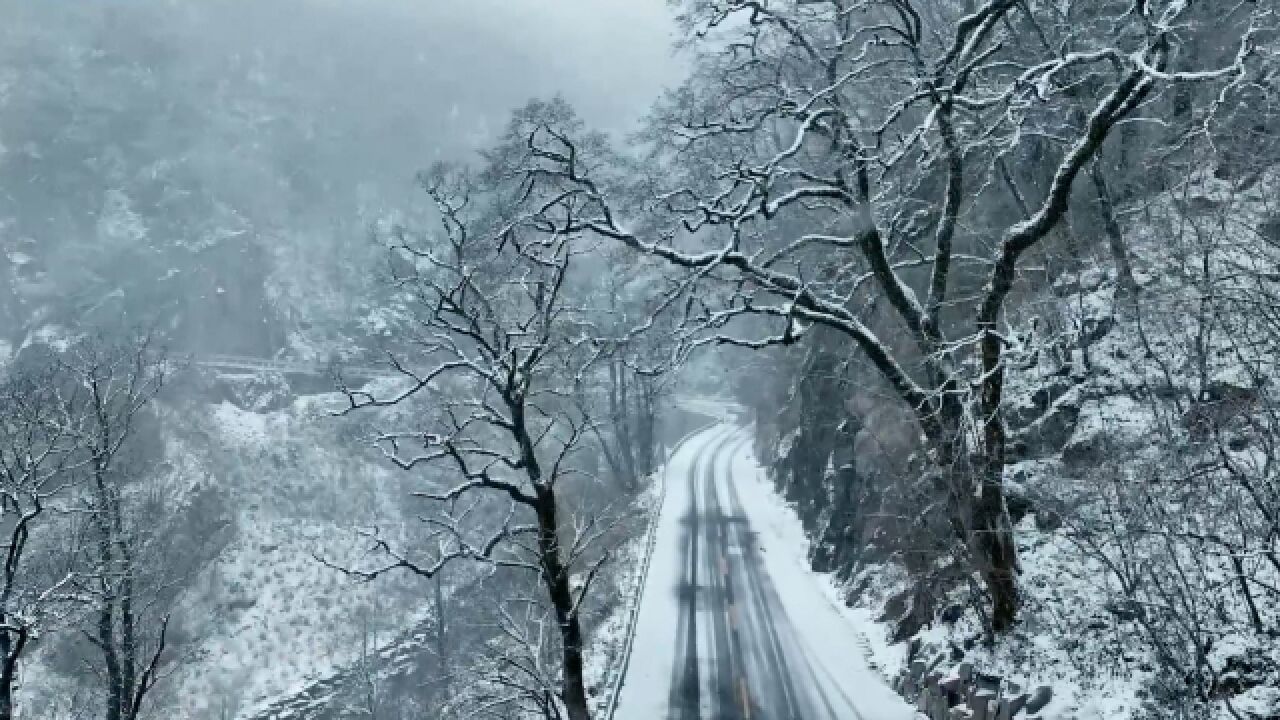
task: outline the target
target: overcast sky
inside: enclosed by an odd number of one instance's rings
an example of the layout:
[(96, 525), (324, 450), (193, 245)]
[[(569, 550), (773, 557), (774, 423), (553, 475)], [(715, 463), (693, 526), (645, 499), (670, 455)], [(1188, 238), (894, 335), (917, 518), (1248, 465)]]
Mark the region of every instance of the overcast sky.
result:
[[(359, 113), (361, 103), (405, 104), (467, 128), (478, 137), (496, 121), (499, 125), (509, 110), (532, 97), (563, 93), (592, 124), (613, 130), (628, 128), (665, 87), (679, 80), (682, 67), (671, 51), (675, 29), (665, 0), (316, 0), (266, 0), (253, 9), (255, 28), (226, 34), (232, 45), (242, 42), (245, 49), (293, 48), (305, 58), (326, 57), (312, 67), (339, 82), (328, 88), (340, 109)], [(242, 17), (230, 17), (232, 25), (241, 25)]]
[[(175, 288), (150, 288), (183, 262), (169, 251), (186, 245), (204, 247), (207, 235), (250, 238), (277, 255), (291, 246), (280, 237), (296, 234), (298, 253), (310, 261), (346, 266), (333, 248), (367, 245), (364, 223), (421, 201), (413, 177), (436, 159), (467, 159), (505, 125), (509, 112), (532, 98), (564, 94), (593, 127), (616, 132), (630, 130), (663, 88), (679, 82), (682, 64), (672, 55), (674, 23), (664, 0), (0, 0), (0, 250), (12, 243), (40, 246), (50, 267), (70, 266), (55, 254), (81, 257), (77, 242), (104, 249), (100, 236), (113, 209), (137, 221), (136, 234), (155, 256), (160, 271), (144, 270), (122, 250), (119, 273), (100, 272), (98, 295), (116, 292), (122, 283), (141, 298), (187, 296), (190, 308), (202, 308), (209, 290), (186, 282)], [(242, 269), (236, 255), (217, 261), (206, 254), (192, 260), (191, 270), (227, 286)], [(21, 318), (31, 316), (22, 299), (0, 294), (0, 326), (8, 303)], [(203, 319), (189, 323), (201, 337), (218, 336)], [(64, 283), (81, 289), (92, 284), (77, 275)], [(310, 297), (297, 299), (296, 307), (324, 307)], [(236, 334), (243, 324), (233, 317), (225, 334)], [(319, 271), (299, 268), (295, 275), (311, 277)], [(276, 267), (293, 270), (294, 259)]]
[[(482, 144), (504, 124), (510, 111), (531, 98), (563, 93), (592, 125), (615, 132), (630, 130), (663, 88), (679, 81), (683, 67), (672, 51), (675, 28), (666, 0), (219, 0), (191, 15), (189, 34), (192, 43), (217, 42), (212, 62), (243, 53), (263, 55), (266, 72), (278, 74), (267, 82), (302, 95), (362, 150), (328, 148), (356, 164), (377, 164), (361, 174), (405, 176), (435, 156), (457, 157)], [(212, 34), (209, 25), (225, 24)]]
[[(186, 74), (195, 82), (224, 73), (232, 84), (247, 65), (262, 75), (262, 84), (287, 102), (318, 109), (337, 126), (375, 132), (372, 152), (394, 146), (396, 157), (457, 149), (460, 137), (475, 143), (501, 124), (509, 111), (531, 97), (564, 93), (593, 125), (611, 130), (628, 129), (664, 87), (680, 80), (681, 65), (671, 52), (675, 28), (666, 0), (109, 0), (92, 5), (0, 0), (0, 14), (16, 25), (42, 31), (41, 44), (79, 43), (133, 55), (132, 48), (155, 42), (167, 46), (157, 63), (168, 73)], [(398, 126), (389, 138), (388, 121)]]
[(463, 2), (443, 0), (388, 0), (412, 17), (431, 41), (418, 55), (427, 62), (438, 61), (445, 67), (467, 68), (467, 82), (460, 89), (464, 100), (469, 86), (480, 97), (508, 105), (529, 96), (561, 92), (568, 96), (590, 120), (613, 127), (623, 126), (643, 112), (663, 86), (679, 79), (680, 65), (670, 52), (675, 30), (665, 0), (467, 0)]

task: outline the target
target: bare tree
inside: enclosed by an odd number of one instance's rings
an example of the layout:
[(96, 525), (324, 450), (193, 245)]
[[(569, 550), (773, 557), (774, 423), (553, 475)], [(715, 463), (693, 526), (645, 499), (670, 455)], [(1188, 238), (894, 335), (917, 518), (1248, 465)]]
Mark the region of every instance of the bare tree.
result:
[(384, 706), (389, 705), (381, 674), (384, 669), (377, 625), (380, 614), (375, 612), (377, 602), (375, 606), (362, 608), (358, 612), (358, 618), (353, 621), (360, 625), (360, 653), (352, 670), (355, 683), (354, 697), (345, 709), (354, 714), (374, 720), (385, 718)]
[(579, 400), (589, 408), (600, 407), (606, 422), (592, 423), (591, 430), (617, 484), (629, 492), (637, 491), (639, 480), (653, 471), (658, 459), (656, 424), (663, 401), (670, 390), (674, 375), (672, 369), (678, 335), (671, 314), (654, 311), (663, 304), (654, 300), (654, 287), (660, 287), (661, 278), (633, 258), (614, 252), (592, 260), (610, 265), (601, 269), (602, 279), (596, 284), (590, 304), (594, 310), (591, 321), (600, 334), (604, 350), (591, 375), (585, 376), (578, 392)]
[(472, 719), (499, 720), (507, 718), (536, 718), (540, 720), (564, 720), (567, 709), (558, 701), (559, 673), (557, 620), (540, 596), (540, 591), (518, 577), (509, 577), (496, 572), (482, 584), (496, 599), (486, 610), (487, 617), (473, 627), (486, 638), (483, 651), (465, 670), (468, 680), (446, 706), (445, 716)]
[[(1083, 559), (1106, 570), (1097, 578), (1116, 626), (1113, 661), (1140, 647), (1160, 670), (1150, 681), (1162, 717), (1200, 718), (1225, 705), (1228, 710), (1244, 689), (1235, 679), (1240, 667), (1275, 669), (1266, 649), (1274, 647), (1280, 594), (1280, 558), (1277, 554), (1276, 397), (1273, 381), (1279, 339), (1273, 319), (1278, 297), (1270, 274), (1277, 264), (1276, 245), (1264, 232), (1274, 214), (1277, 156), (1258, 153), (1252, 173), (1239, 172), (1249, 166), (1239, 161), (1225, 178), (1216, 166), (1231, 141), (1219, 136), (1200, 139), (1184, 150), (1192, 159), (1177, 171), (1164, 170), (1165, 192), (1132, 197), (1121, 207), (1133, 222), (1116, 230), (1127, 233), (1144, 268), (1158, 268), (1133, 297), (1125, 292), (1123, 274), (1117, 272), (1117, 296), (1126, 299), (1113, 328), (1097, 350), (1111, 360), (1108, 370), (1122, 376), (1146, 431), (1136, 437), (1108, 418), (1103, 432), (1079, 445), (1129, 457), (1125, 464), (1089, 463), (1075, 469), (1084, 480), (1064, 479), (1040, 489), (1038, 501), (1055, 508)], [(1082, 385), (1109, 402), (1098, 382)], [(1114, 351), (1130, 347), (1141, 350), (1131, 357)]]
[(0, 382), (0, 515), (3, 531), (4, 563), (0, 589), (0, 720), (15, 718), (15, 690), (19, 669), (34, 639), (68, 616), (75, 573), (71, 567), (58, 563), (46, 535), (63, 532), (58, 523), (69, 502), (76, 464), (76, 417), (64, 414), (54, 377), (46, 371), (18, 370)]
[(574, 402), (573, 391), (601, 351), (570, 291), (575, 263), (585, 250), (574, 247), (575, 235), (558, 233), (545, 220), (522, 211), (529, 194), (497, 177), (486, 178), (441, 165), (423, 176), (424, 187), (440, 212), (442, 233), (420, 239), (401, 227), (394, 230), (392, 268), (398, 286), (413, 298), (411, 313), (418, 328), (413, 358), (392, 355), (391, 363), (408, 385), (387, 398), (344, 386), (351, 410), (407, 405), (424, 395), (430, 406), (413, 406), (423, 421), (420, 429), (382, 433), (376, 440), (389, 459), (405, 470), (441, 464), (461, 481), (443, 491), (418, 494), (440, 504), (442, 516), (428, 518), (440, 548), (418, 560), (375, 538), (376, 548), (392, 560), (377, 568), (345, 571), (367, 580), (397, 569), (432, 578), (449, 563), (464, 559), (535, 574), (544, 590), (557, 628), (559, 679), (557, 700), (570, 720), (589, 718), (583, 671), (584, 634), (580, 615), (584, 600), (607, 553), (591, 555), (591, 544), (602, 531), (594, 517), (576, 513), (565, 491), (578, 474), (573, 461), (593, 421), (581, 403)]
[[(949, 504), (950, 523), (990, 596), (992, 629), (1002, 631), (1012, 624), (1018, 608), (1017, 557), (1002, 480), (1009, 444), (1002, 406), (1007, 371), (1005, 309), (1026, 256), (1061, 228), (1077, 178), (1117, 126), (1137, 113), (1168, 113), (1158, 93), (1172, 84), (1237, 82), (1247, 71), (1259, 9), (1248, 3), (1234, 6), (1228, 25), (1235, 34), (1234, 56), (1219, 68), (1169, 70), (1169, 60), (1215, 11), (1196, 3), (1087, 0), (1049, 4), (994, 0), (973, 4), (903, 0), (788, 2), (681, 2), (692, 35), (708, 39), (692, 80), (656, 110), (649, 135), (664, 161), (655, 210), (678, 225), (629, 223), (617, 192), (621, 181), (581, 137), (569, 112), (554, 103), (526, 113), (520, 137), (508, 139), (514, 172), (579, 206), (576, 214), (546, 218), (559, 232), (601, 235), (687, 270), (693, 279), (720, 281), (721, 292), (697, 296), (699, 327), (709, 341), (756, 347), (795, 342), (816, 324), (845, 334), (917, 420)], [(1040, 183), (999, 179), (1007, 159), (1024, 156), (1046, 170)], [(897, 327), (869, 324), (866, 307), (882, 301), (893, 311)], [(747, 336), (742, 320), (769, 317), (781, 326), (776, 333)], [(995, 187), (1026, 212), (1011, 214), (986, 200)], [(885, 335), (901, 331), (912, 341), (909, 350), (896, 350)]]
[(62, 412), (85, 417), (76, 439), (84, 456), (85, 513), (89, 534), (82, 571), (76, 583), (85, 597), (92, 598), (94, 621), (84, 635), (100, 654), (105, 692), (105, 720), (137, 720), (147, 695), (159, 680), (170, 616), (165, 607), (164, 568), (146, 567), (150, 536), (160, 525), (160, 517), (141, 518), (125, 495), (139, 478), (132, 476), (142, 465), (133, 451), (140, 417), (163, 385), (167, 368), (166, 356), (153, 350), (147, 337), (135, 342), (89, 341), (73, 349), (59, 362), (58, 371), (63, 383), (76, 391)]

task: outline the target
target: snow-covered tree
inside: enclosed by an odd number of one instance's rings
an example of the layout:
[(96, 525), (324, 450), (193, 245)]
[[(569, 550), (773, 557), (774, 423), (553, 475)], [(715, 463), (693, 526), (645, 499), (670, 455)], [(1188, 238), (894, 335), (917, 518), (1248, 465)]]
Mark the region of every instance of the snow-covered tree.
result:
[(137, 720), (166, 663), (166, 640), (174, 594), (172, 583), (177, 571), (157, 546), (162, 543), (166, 517), (162, 507), (145, 508), (139, 500), (139, 480), (146, 477), (141, 454), (137, 451), (139, 430), (145, 411), (164, 383), (169, 361), (144, 338), (136, 343), (86, 342), (75, 347), (57, 362), (57, 371), (71, 399), (61, 410), (66, 415), (83, 417), (75, 436), (81, 454), (78, 509), (85, 519), (85, 543), (79, 554), (74, 587), (89, 606), (83, 634), (100, 658), (94, 664), (102, 681), (103, 720)]
[[(604, 350), (574, 289), (576, 265), (586, 251), (575, 233), (561, 233), (544, 221), (546, 196), (531, 198), (527, 189), (498, 175), (488, 176), (440, 165), (423, 175), (423, 185), (439, 212), (441, 232), (418, 236), (405, 227), (392, 230), (391, 272), (406, 297), (416, 332), (400, 344), (413, 348), (412, 353), (391, 352), (390, 363), (407, 384), (390, 394), (343, 387), (351, 411), (416, 403), (416, 427), (379, 433), (377, 442), (390, 460), (405, 470), (442, 465), (458, 482), (442, 491), (424, 491), (419, 494), (440, 504), (442, 516), (428, 518), (438, 544), (435, 552), (410, 556), (378, 538), (375, 546), (392, 560), (376, 568), (345, 568), (366, 580), (400, 568), (431, 578), (453, 561), (467, 560), (536, 574), (558, 628), (558, 687), (541, 689), (557, 696), (570, 720), (589, 717), (584, 677), (584, 636), (580, 612), (596, 573), (608, 556), (592, 546), (604, 528), (595, 514), (583, 514), (571, 488), (587, 481), (576, 463), (594, 420), (590, 408), (573, 396)], [(575, 205), (566, 202), (558, 211), (573, 214)]]
[[(695, 320), (714, 341), (757, 347), (794, 342), (816, 324), (842, 332), (865, 357), (891, 392), (915, 414), (947, 501), (950, 522), (988, 591), (992, 629), (1007, 630), (1018, 612), (1017, 555), (1005, 501), (1003, 474), (1009, 451), (1003, 403), (1010, 342), (1004, 313), (1029, 255), (1060, 228), (1077, 182), (1116, 128), (1130, 119), (1169, 117), (1168, 90), (1190, 83), (1221, 87), (1242, 82), (1250, 70), (1255, 36), (1268, 13), (1249, 3), (1235, 6), (1227, 20), (1233, 52), (1220, 64), (1181, 67), (1184, 43), (1209, 28), (1211, 9), (1198, 3), (1077, 1), (1068, 3), (867, 1), (781, 2), (695, 0), (682, 4), (684, 21), (702, 49), (693, 78), (656, 109), (646, 137), (658, 150), (661, 172), (651, 184), (655, 211), (671, 223), (633, 224), (616, 188), (625, 185), (559, 111), (527, 116), (523, 149), (510, 166), (539, 188), (555, 188), (578, 212), (544, 219), (559, 232), (606, 237), (684, 269), (695, 279), (719, 281), (720, 292), (699, 294)], [(1009, 159), (1032, 160), (1044, 180), (1022, 182), (1005, 172)], [(868, 305), (891, 307), (897, 327), (874, 328), (868, 321)], [(773, 319), (777, 332), (752, 337), (742, 333), (744, 317)], [(899, 333), (910, 339), (908, 351), (897, 350), (886, 336)], [(994, 192), (1022, 210), (1013, 214), (988, 198)]]
[(44, 369), (24, 369), (11, 372), (0, 384), (0, 521), (3, 525), (3, 571), (0, 575), (0, 720), (16, 718), (15, 693), (23, 663), (28, 659), (34, 641), (67, 622), (74, 608), (72, 601), (75, 570), (67, 563), (59, 562), (61, 541), (68, 529), (63, 512), (70, 508), (74, 471), (83, 460), (76, 452), (79, 417), (64, 415), (56, 378)]

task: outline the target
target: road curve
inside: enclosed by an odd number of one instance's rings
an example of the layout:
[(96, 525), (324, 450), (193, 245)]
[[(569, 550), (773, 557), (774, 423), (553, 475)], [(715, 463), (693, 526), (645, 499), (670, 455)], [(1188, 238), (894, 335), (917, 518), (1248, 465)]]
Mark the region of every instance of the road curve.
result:
[(865, 666), (857, 649), (857, 631), (829, 599), (819, 584), (823, 580), (800, 567), (793, 549), (779, 544), (796, 540), (781, 527), (780, 509), (751, 455), (749, 437), (742, 429), (720, 424), (691, 440), (669, 463), (666, 492), (652, 564), (641, 601), (636, 642), (614, 720), (904, 720), (913, 717), (911, 709)]

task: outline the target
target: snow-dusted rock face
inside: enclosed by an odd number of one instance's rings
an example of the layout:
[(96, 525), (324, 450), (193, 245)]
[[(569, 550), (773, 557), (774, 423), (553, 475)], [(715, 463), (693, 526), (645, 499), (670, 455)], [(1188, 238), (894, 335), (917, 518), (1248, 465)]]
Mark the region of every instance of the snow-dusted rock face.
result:
[[(1271, 324), (1280, 259), (1268, 238), (1277, 179), (1266, 177), (1240, 187), (1205, 175), (1183, 189), (1184, 198), (1153, 200), (1149, 214), (1127, 230), (1138, 292), (1126, 295), (1107, 261), (1063, 275), (1050, 291), (1010, 313), (1014, 327), (1027, 329), (1010, 337), (1011, 375), (1005, 398), (1013, 452), (1005, 476), (1020, 554), (1021, 620), (1011, 632), (988, 645), (968, 585), (957, 577), (926, 594), (914, 589), (900, 565), (919, 575), (909, 558), (896, 557), (886, 566), (854, 560), (879, 542), (867, 518), (853, 526), (862, 532), (833, 543), (825, 523), (834, 505), (803, 501), (806, 496), (839, 497), (854, 476), (837, 474), (860, 459), (845, 460), (850, 441), (836, 429), (860, 420), (829, 412), (834, 403), (807, 396), (802, 383), (791, 393), (805, 408), (773, 425), (762, 422), (761, 441), (775, 453), (774, 478), (807, 518), (816, 567), (843, 570), (850, 579), (851, 601), (880, 613), (900, 651), (882, 650), (907, 670), (913, 662), (945, 679), (960, 665), (1019, 689), (1052, 686), (1052, 698), (1037, 709), (1043, 718), (1126, 720), (1141, 718), (1270, 718), (1280, 716), (1280, 658), (1274, 638), (1280, 626), (1276, 466), (1277, 336)], [(925, 692), (928, 671), (899, 681), (915, 700)], [(922, 702), (929, 709), (944, 688)]]
[(786, 499), (794, 504), (813, 542), (811, 557), (815, 569), (847, 576), (865, 556), (872, 529), (864, 523), (863, 507), (876, 502), (877, 488), (867, 478), (870, 452), (858, 453), (864, 420), (841, 400), (853, 394), (849, 383), (833, 370), (837, 364), (836, 349), (822, 344), (799, 361), (798, 380), (784, 398), (768, 398), (748, 405), (766, 408), (781, 408), (781, 412), (755, 412), (760, 457), (772, 459), (771, 471)]

